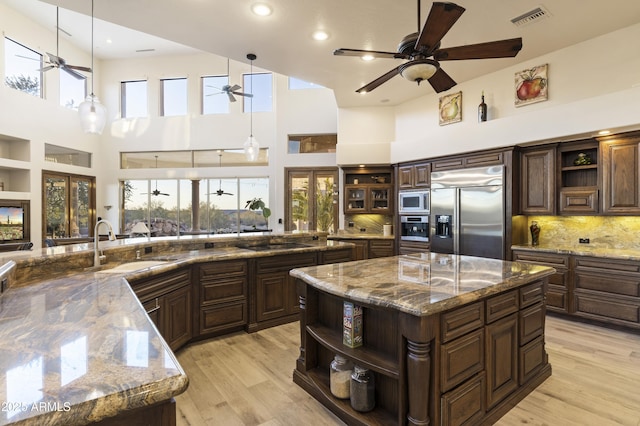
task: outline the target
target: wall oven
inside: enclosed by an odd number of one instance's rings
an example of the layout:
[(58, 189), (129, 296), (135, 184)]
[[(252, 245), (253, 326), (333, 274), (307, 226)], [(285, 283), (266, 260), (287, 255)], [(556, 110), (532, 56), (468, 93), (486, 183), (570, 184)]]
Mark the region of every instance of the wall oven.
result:
[(430, 211), (430, 190), (425, 190), (401, 191), (398, 194), (398, 198), (399, 214), (404, 215), (429, 215)]
[(429, 242), (429, 215), (420, 215), (418, 216), (400, 216), (400, 239), (406, 241), (412, 241)]

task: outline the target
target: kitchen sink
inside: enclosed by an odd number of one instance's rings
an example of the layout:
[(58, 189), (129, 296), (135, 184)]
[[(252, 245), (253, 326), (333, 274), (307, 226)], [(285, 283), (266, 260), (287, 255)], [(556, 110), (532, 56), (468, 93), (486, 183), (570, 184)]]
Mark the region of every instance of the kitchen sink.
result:
[(113, 273), (115, 274), (136, 271), (168, 263), (164, 260), (147, 260), (145, 261), (135, 261), (121, 264), (112, 268), (99, 271), (99, 273)]

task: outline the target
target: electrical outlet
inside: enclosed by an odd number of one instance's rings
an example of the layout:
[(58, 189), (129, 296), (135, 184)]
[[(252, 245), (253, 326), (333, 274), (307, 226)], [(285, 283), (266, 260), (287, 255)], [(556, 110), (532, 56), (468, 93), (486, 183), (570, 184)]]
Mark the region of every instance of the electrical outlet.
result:
[(145, 247), (144, 250), (144, 254), (148, 254), (152, 253), (153, 249), (152, 247)]
[(352, 228), (353, 226), (354, 228), (354, 222), (348, 222), (348, 227)]
[(360, 232), (366, 232), (366, 228), (360, 228)]
[(206, 249), (210, 249), (214, 248), (214, 243), (212, 242), (205, 242), (204, 244), (204, 248)]
[(579, 238), (579, 243), (582, 244), (589, 244), (590, 242), (589, 238)]

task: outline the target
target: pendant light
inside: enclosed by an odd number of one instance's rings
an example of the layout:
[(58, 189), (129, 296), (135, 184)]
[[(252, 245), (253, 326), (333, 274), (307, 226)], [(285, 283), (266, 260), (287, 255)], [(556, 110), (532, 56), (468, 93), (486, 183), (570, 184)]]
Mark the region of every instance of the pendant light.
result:
[[(259, 154), (260, 149), (259, 144), (257, 140), (253, 135), (253, 97), (250, 101), (250, 135), (244, 143), (244, 151), (247, 161), (253, 162), (257, 161)], [(247, 54), (247, 58), (251, 61), (251, 69), (250, 80), (251, 86), (250, 93), (253, 93), (253, 61), (258, 57), (254, 54), (250, 53), (251, 54)]]
[(102, 132), (106, 123), (106, 107), (102, 104), (94, 93), (94, 77), (95, 73), (94, 62), (94, 0), (92, 0), (91, 3), (91, 94), (87, 96), (85, 100), (80, 104), (78, 109), (81, 125), (84, 132), (87, 133), (102, 134)]

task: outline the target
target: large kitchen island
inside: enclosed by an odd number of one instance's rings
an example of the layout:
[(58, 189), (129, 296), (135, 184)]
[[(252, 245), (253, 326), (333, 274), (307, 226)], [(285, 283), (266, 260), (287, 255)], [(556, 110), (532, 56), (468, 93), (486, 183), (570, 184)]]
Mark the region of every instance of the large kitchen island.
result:
[[(544, 339), (545, 311), (545, 292), (548, 276), (555, 272), (553, 268), (528, 264), (465, 256), (431, 253), (416, 254), (294, 269), (290, 273), (296, 280), (301, 309), (300, 320), (301, 345), (293, 380), (348, 424), (472, 425), (493, 423), (551, 375)], [(330, 392), (329, 367), (335, 355), (340, 355), (373, 372), (375, 384), (375, 409), (364, 413), (353, 410), (348, 399), (337, 399)], [(352, 302), (363, 307), (363, 346), (351, 349), (343, 344), (343, 302)]]

